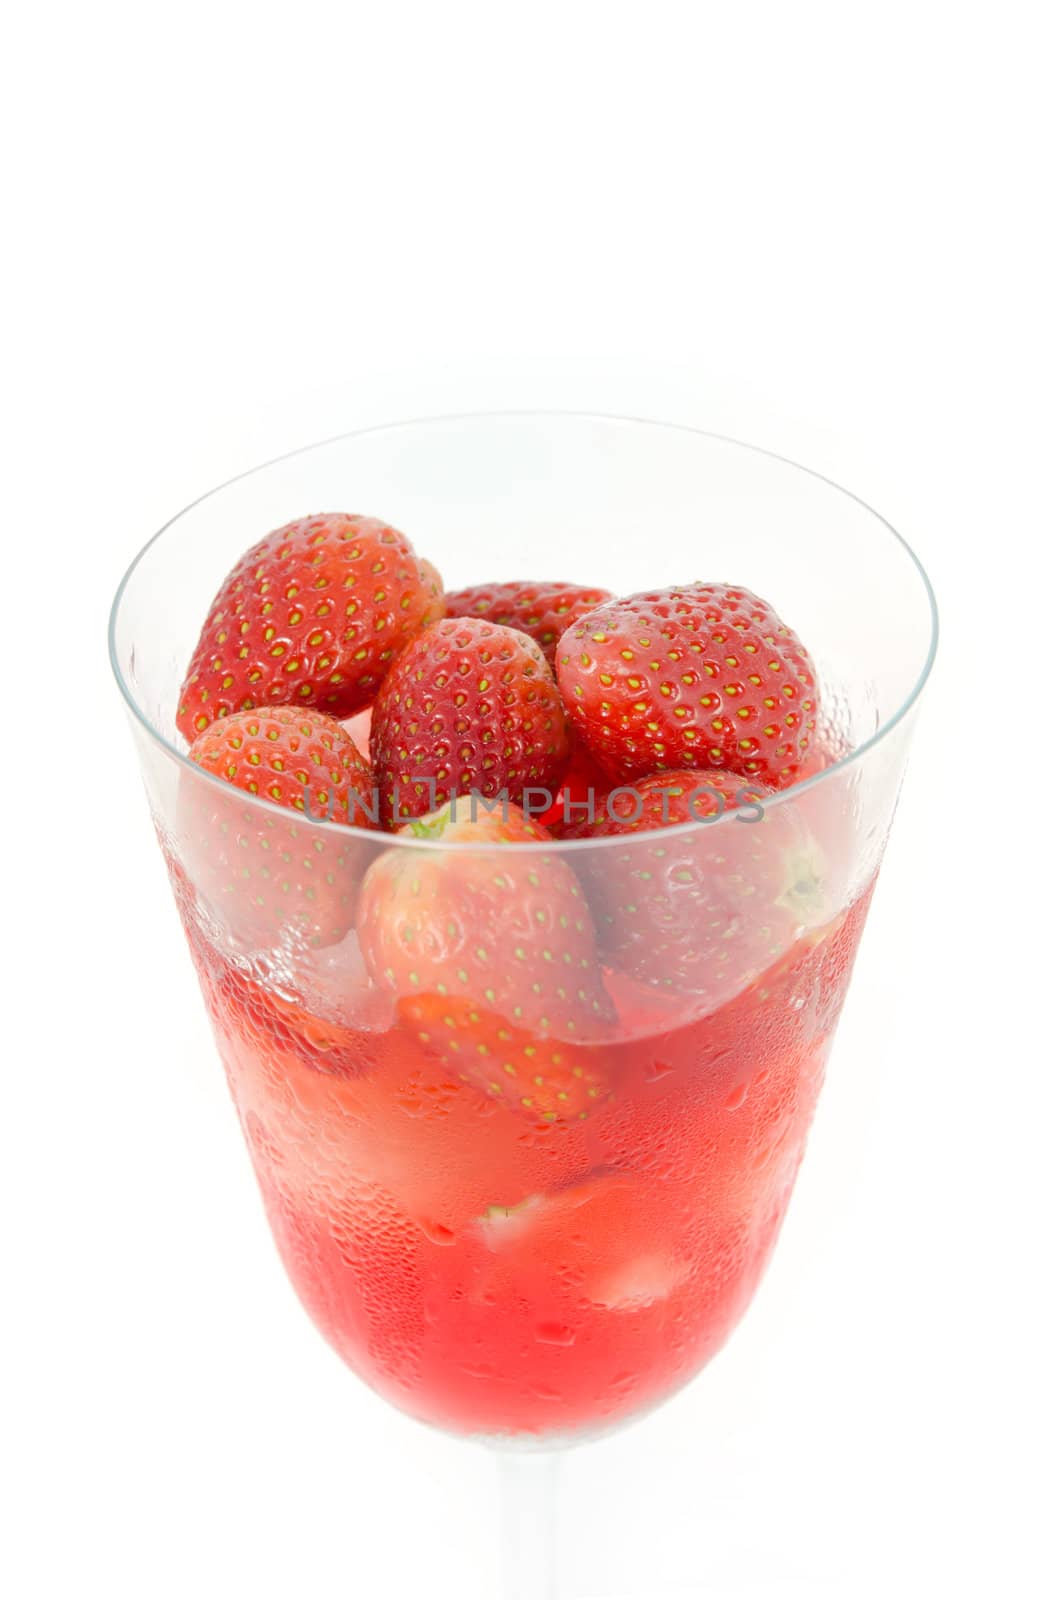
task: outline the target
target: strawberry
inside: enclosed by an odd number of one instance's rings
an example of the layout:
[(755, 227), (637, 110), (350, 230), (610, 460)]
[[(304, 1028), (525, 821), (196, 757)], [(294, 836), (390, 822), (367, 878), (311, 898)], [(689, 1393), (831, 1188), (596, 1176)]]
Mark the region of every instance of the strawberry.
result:
[(440, 1057), (454, 1077), (470, 1083), (536, 1122), (579, 1121), (608, 1099), (611, 1091), (607, 1066), (598, 1047), (572, 1045), (561, 1039), (542, 1039), (527, 1028), (516, 1026), (474, 1001), (460, 997), (427, 993), (405, 996), (398, 1004), (399, 1017), (415, 1032), (421, 1043)]
[(758, 802), (773, 792), (768, 786), (721, 770), (693, 770), (649, 775), (632, 785), (617, 787), (607, 782), (593, 791), (591, 807), (587, 797), (580, 814), (567, 828), (565, 837), (588, 838), (610, 837), (623, 833), (647, 831), (696, 820), (707, 823), (727, 810), (761, 811)]
[(558, 688), (537, 644), (522, 632), (471, 619), (447, 619), (432, 624), (412, 642), (391, 667), (373, 710), (370, 747), (387, 821), (391, 827), (434, 810), (444, 795), (466, 795), (474, 790), (491, 800), (505, 792), (516, 805), (530, 787), (551, 791), (565, 765), (570, 744)]
[[(681, 1247), (682, 1235), (688, 1248), (688, 1216), (675, 1206), (672, 1191), (633, 1172), (601, 1168), (586, 1178), (553, 1191), (528, 1195), (515, 1206), (492, 1205), (477, 1221), (478, 1230), (503, 1283), (514, 1272), (525, 1295), (528, 1283), (536, 1289), (535, 1308), (555, 1302), (558, 1311), (568, 1299), (567, 1311), (576, 1310), (579, 1301), (618, 1312), (636, 1312), (663, 1306), (693, 1275), (693, 1261)], [(558, 1337), (567, 1325), (561, 1318), (553, 1326)]]
[(787, 789), (825, 771), (839, 760), (839, 756), (831, 753), (822, 741), (817, 740), (805, 757), (794, 770), (779, 787)]
[(419, 575), (427, 590), (429, 600), (428, 609), (425, 620), (429, 622), (439, 620), (447, 614), (444, 582), (438, 568), (428, 560), (421, 558), (418, 562)]
[[(720, 771), (692, 771), (649, 776), (614, 794), (590, 836), (597, 838), (651, 834), (629, 839), (628, 847), (586, 852), (580, 871), (596, 916), (601, 956), (641, 982), (669, 993), (704, 997), (710, 1008), (723, 1004), (753, 981), (826, 914), (822, 862), (797, 812), (785, 804), (769, 809), (756, 803), (770, 791), (741, 775)], [(675, 832), (667, 825), (697, 823)], [(722, 811), (739, 814), (722, 820)]]
[(372, 708), (368, 707), (345, 721), (342, 725), (348, 733), (362, 755), (370, 764), (370, 734), (372, 714)]
[(587, 817), (603, 811), (607, 795), (614, 785), (580, 742), (576, 738), (572, 743), (571, 757), (551, 806), (541, 814), (535, 813), (536, 819), (558, 837), (565, 838), (582, 837)]
[[(207, 771), (246, 792), (320, 819), (346, 820), (351, 791), (368, 807), (371, 801), (371, 771), (348, 733), (332, 718), (320, 712), (289, 706), (280, 706), (270, 709), (241, 711), (217, 720), (192, 744), (188, 758)], [(360, 815), (361, 805), (352, 809)]]
[(534, 638), (551, 666), (554, 662), (556, 646), (561, 635), (576, 619), (613, 597), (607, 589), (554, 582), (544, 583), (513, 581), (478, 585), (447, 593), (445, 597), (447, 614), (451, 617), (474, 617), (519, 630)]
[[(356, 905), (357, 829), (349, 826), (350, 841), (330, 830), (316, 832), (302, 819), (306, 815), (343, 824), (366, 820), (372, 806), (370, 770), (347, 733), (330, 717), (309, 709), (281, 706), (264, 711), (239, 711), (212, 724), (191, 746), (189, 759), (234, 789), (272, 802), (276, 815), (212, 784), (185, 775), (181, 791), (179, 826), (190, 876), (221, 922), (243, 943), (262, 948), (288, 927), (313, 946), (339, 941), (352, 925)], [(283, 817), (283, 811), (301, 813), (299, 819)]]
[[(539, 1037), (586, 1041), (606, 1034), (614, 1015), (597, 962), (592, 923), (578, 878), (555, 851), (511, 847), (552, 843), (546, 829), (511, 809), (508, 815), (482, 812), (476, 799), (463, 798), (400, 831), (399, 839), (413, 841), (379, 856), (365, 876), (356, 921), (366, 964), (374, 981), (402, 996), (429, 994), (466, 999)], [(464, 849), (430, 849), (429, 840)]]
[(641, 594), (609, 603), (572, 624), (557, 647), (556, 670), (563, 698), (575, 730), (601, 765), (619, 784), (654, 772), (685, 768), (723, 768), (779, 787), (788, 782), (809, 749), (816, 724), (817, 692), (814, 668), (800, 642), (766, 603), (742, 588), (700, 583)]
[(220, 716), (262, 705), (291, 704), (323, 710), (342, 720), (371, 702), (394, 655), (427, 622), (440, 615), (443, 602), (437, 573), (418, 561), (407, 537), (381, 521), (361, 516), (332, 514), (308, 517), (275, 530), (246, 553), (229, 574), (212, 604), (181, 689), (176, 726), (190, 742)]

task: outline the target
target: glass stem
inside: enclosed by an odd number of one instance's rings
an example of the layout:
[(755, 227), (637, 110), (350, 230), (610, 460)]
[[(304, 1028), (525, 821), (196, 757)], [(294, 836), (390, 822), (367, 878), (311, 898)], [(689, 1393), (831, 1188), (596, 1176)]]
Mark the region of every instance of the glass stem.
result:
[(556, 1600), (557, 1491), (560, 1459), (557, 1452), (524, 1452), (500, 1449), (497, 1453), (501, 1507), (501, 1594), (504, 1600)]

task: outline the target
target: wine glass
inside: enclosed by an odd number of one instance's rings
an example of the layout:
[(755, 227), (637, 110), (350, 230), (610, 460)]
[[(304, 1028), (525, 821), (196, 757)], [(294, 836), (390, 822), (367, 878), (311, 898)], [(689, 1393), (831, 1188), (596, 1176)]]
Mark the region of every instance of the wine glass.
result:
[[(356, 1373), (407, 1414), (497, 1451), (510, 1594), (540, 1600), (554, 1592), (554, 1476), (560, 1451), (638, 1417), (696, 1375), (741, 1318), (774, 1246), (800, 1162), (898, 793), (918, 700), (933, 661), (937, 620), (930, 584), (907, 544), (861, 501), (813, 473), (766, 452), (687, 428), (602, 416), (506, 412), (387, 425), (311, 446), (230, 481), (177, 515), (137, 556), (118, 589), (111, 620), (112, 665), (129, 710), (152, 814), (271, 1228), (292, 1284), (317, 1327)], [(307, 513), (342, 509), (385, 517), (442, 570), (447, 589), (502, 578), (568, 579), (625, 594), (700, 579), (742, 584), (762, 595), (796, 628), (818, 668), (818, 728), (790, 787), (667, 829), (497, 844), (420, 827), (399, 836), (295, 814), (229, 787), (191, 762), (174, 721), (184, 671), (212, 595), (234, 561), (268, 531)], [(428, 933), (456, 901), (479, 909), (461, 994), (419, 972), (381, 976), (364, 904), (402, 910), (418, 894)], [(556, 959), (574, 962), (556, 993), (581, 997), (558, 1024), (523, 980), (521, 934), (540, 895), (568, 906)], [(271, 896), (277, 873), (312, 872), (339, 903), (324, 931)], [(204, 818), (230, 842), (232, 869), (220, 878), (204, 841)]]

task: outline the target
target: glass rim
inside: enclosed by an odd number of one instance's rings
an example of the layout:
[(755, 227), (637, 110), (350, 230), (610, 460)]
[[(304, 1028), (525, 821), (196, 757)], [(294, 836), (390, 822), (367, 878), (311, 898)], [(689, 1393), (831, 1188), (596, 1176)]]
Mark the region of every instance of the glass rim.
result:
[[(793, 785), (755, 801), (766, 811), (808, 791), (844, 770), (853, 767), (894, 733), (916, 707), (938, 654), (939, 620), (936, 596), (927, 572), (912, 546), (885, 517), (854, 492), (812, 468), (781, 454), (722, 433), (685, 424), (631, 415), (548, 408), (507, 408), (446, 413), (394, 420), (345, 431), (289, 450), (236, 474), (200, 494), (167, 519), (135, 554), (118, 583), (110, 610), (107, 631), (110, 666), (129, 712), (155, 745), (183, 769), (230, 795), (233, 787), (195, 763), (151, 721), (136, 698), (118, 660), (116, 633), (122, 602), (135, 572), (157, 543), (195, 508), (240, 482), (280, 464), (342, 442), (381, 433), (460, 422), (539, 419), (613, 423), (697, 436), (778, 463), (814, 479), (860, 507), (891, 536), (911, 563), (922, 584), (929, 610), (930, 632), (927, 650), (913, 685), (897, 709), (872, 734), (828, 766)], [(388, 846), (425, 850), (476, 853), (499, 848), (498, 843), (451, 842), (371, 829), (360, 830)], [(590, 838), (505, 842), (504, 849), (550, 853), (629, 845), (629, 833)], [(667, 837), (688, 835), (703, 827), (739, 820), (735, 809), (707, 822), (694, 820), (665, 827)], [(350, 826), (328, 820), (305, 817), (306, 824), (349, 839)], [(277, 807), (268, 799), (240, 790), (243, 799), (274, 818)], [(522, 807), (512, 800), (510, 808), (522, 815)]]

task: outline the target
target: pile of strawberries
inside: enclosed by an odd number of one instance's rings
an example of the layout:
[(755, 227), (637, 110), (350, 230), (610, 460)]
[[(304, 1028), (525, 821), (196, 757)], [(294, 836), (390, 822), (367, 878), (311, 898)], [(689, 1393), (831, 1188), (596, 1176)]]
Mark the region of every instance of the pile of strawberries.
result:
[[(298, 520), (268, 535), (240, 560), (217, 594), (184, 678), (176, 721), (193, 761), (238, 791), (274, 802), (275, 818), (212, 785), (191, 785), (182, 818), (193, 879), (231, 931), (258, 947), (287, 927), (311, 945), (337, 944), (355, 925), (372, 980), (395, 994), (401, 1019), (490, 1093), (539, 1118), (583, 1117), (609, 1090), (596, 1048), (616, 1027), (605, 968), (653, 988), (724, 999), (735, 979), (761, 972), (805, 919), (816, 886), (806, 844), (776, 810), (753, 851), (735, 829), (683, 829), (688, 848), (667, 856), (654, 876), (635, 848), (578, 853), (579, 870), (555, 850), (489, 852), (378, 851), (365, 832), (495, 846), (644, 833), (738, 808), (752, 821), (756, 800), (795, 782), (818, 761), (816, 672), (801, 642), (766, 603), (743, 588), (699, 582), (616, 600), (606, 590), (559, 583), (500, 582), (446, 593), (438, 573), (397, 529), (369, 517), (330, 513)], [(329, 819), (345, 827), (314, 832), (301, 818)]]

